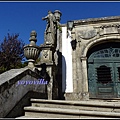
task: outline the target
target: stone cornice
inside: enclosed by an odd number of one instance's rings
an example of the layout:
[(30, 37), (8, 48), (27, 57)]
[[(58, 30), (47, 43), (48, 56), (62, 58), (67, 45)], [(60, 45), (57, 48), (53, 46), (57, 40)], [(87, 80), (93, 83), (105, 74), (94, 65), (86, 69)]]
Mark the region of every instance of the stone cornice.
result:
[[(96, 18), (92, 18), (77, 20), (71, 20), (74, 21), (74, 25), (77, 26), (75, 25), (80, 25), (93, 24), (99, 23), (102, 22), (100, 23), (109, 22), (107, 21), (112, 22), (119, 22), (120, 20), (120, 16), (112, 16), (108, 17), (104, 17)], [(67, 22), (66, 24), (64, 23), (65, 24), (60, 24), (61, 27), (66, 27), (67, 26)]]
[(89, 24), (93, 24), (101, 22), (108, 22), (106, 21), (112, 22), (116, 22), (120, 21), (120, 16), (110, 16), (112, 17), (107, 17), (95, 18), (91, 18), (78, 20), (72, 20), (74, 21), (74, 25), (82, 25)]

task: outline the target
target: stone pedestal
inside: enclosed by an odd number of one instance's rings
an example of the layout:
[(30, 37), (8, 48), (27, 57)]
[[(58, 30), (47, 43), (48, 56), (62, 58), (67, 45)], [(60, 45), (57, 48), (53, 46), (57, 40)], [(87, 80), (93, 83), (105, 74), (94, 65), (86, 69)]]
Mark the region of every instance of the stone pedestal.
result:
[(55, 67), (54, 56), (55, 48), (53, 46), (44, 44), (40, 46), (41, 53), (40, 57), (40, 61), (35, 65), (38, 69), (42, 69), (40, 68), (42, 64), (45, 64), (46, 66), (46, 71), (48, 74), (50, 78), (49, 83), (47, 85), (48, 99), (53, 100), (51, 99), (56, 99), (55, 86), (56, 86), (55, 83)]

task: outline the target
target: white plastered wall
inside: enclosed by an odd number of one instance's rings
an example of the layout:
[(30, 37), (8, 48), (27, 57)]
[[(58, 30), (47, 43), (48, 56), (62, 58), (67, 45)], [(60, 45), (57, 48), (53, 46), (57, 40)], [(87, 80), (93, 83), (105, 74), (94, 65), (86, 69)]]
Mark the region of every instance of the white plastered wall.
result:
[(66, 27), (62, 27), (62, 92), (69, 93), (73, 92), (73, 86), (72, 71), (72, 49), (70, 41), (71, 43), (71, 33), (69, 30), (69, 34), (67, 38), (67, 29)]

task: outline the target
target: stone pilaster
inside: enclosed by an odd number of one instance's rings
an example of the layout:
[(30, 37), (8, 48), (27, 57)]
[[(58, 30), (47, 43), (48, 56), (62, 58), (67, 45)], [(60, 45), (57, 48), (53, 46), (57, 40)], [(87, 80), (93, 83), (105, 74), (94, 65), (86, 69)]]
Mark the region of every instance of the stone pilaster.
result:
[(83, 77), (82, 83), (83, 87), (82, 94), (83, 100), (89, 100), (89, 95), (88, 88), (88, 84), (87, 71), (87, 57), (81, 57), (82, 65), (82, 79)]

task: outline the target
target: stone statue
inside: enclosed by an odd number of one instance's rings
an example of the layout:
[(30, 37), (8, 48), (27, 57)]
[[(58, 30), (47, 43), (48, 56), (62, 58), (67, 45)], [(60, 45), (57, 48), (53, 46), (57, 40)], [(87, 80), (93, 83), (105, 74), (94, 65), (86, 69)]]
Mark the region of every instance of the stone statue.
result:
[(51, 11), (48, 11), (48, 15), (47, 16), (42, 18), (42, 20), (46, 20), (47, 22), (47, 24), (45, 32), (45, 43), (48, 44), (54, 44), (55, 38), (56, 26), (56, 22), (57, 24), (55, 17)]

